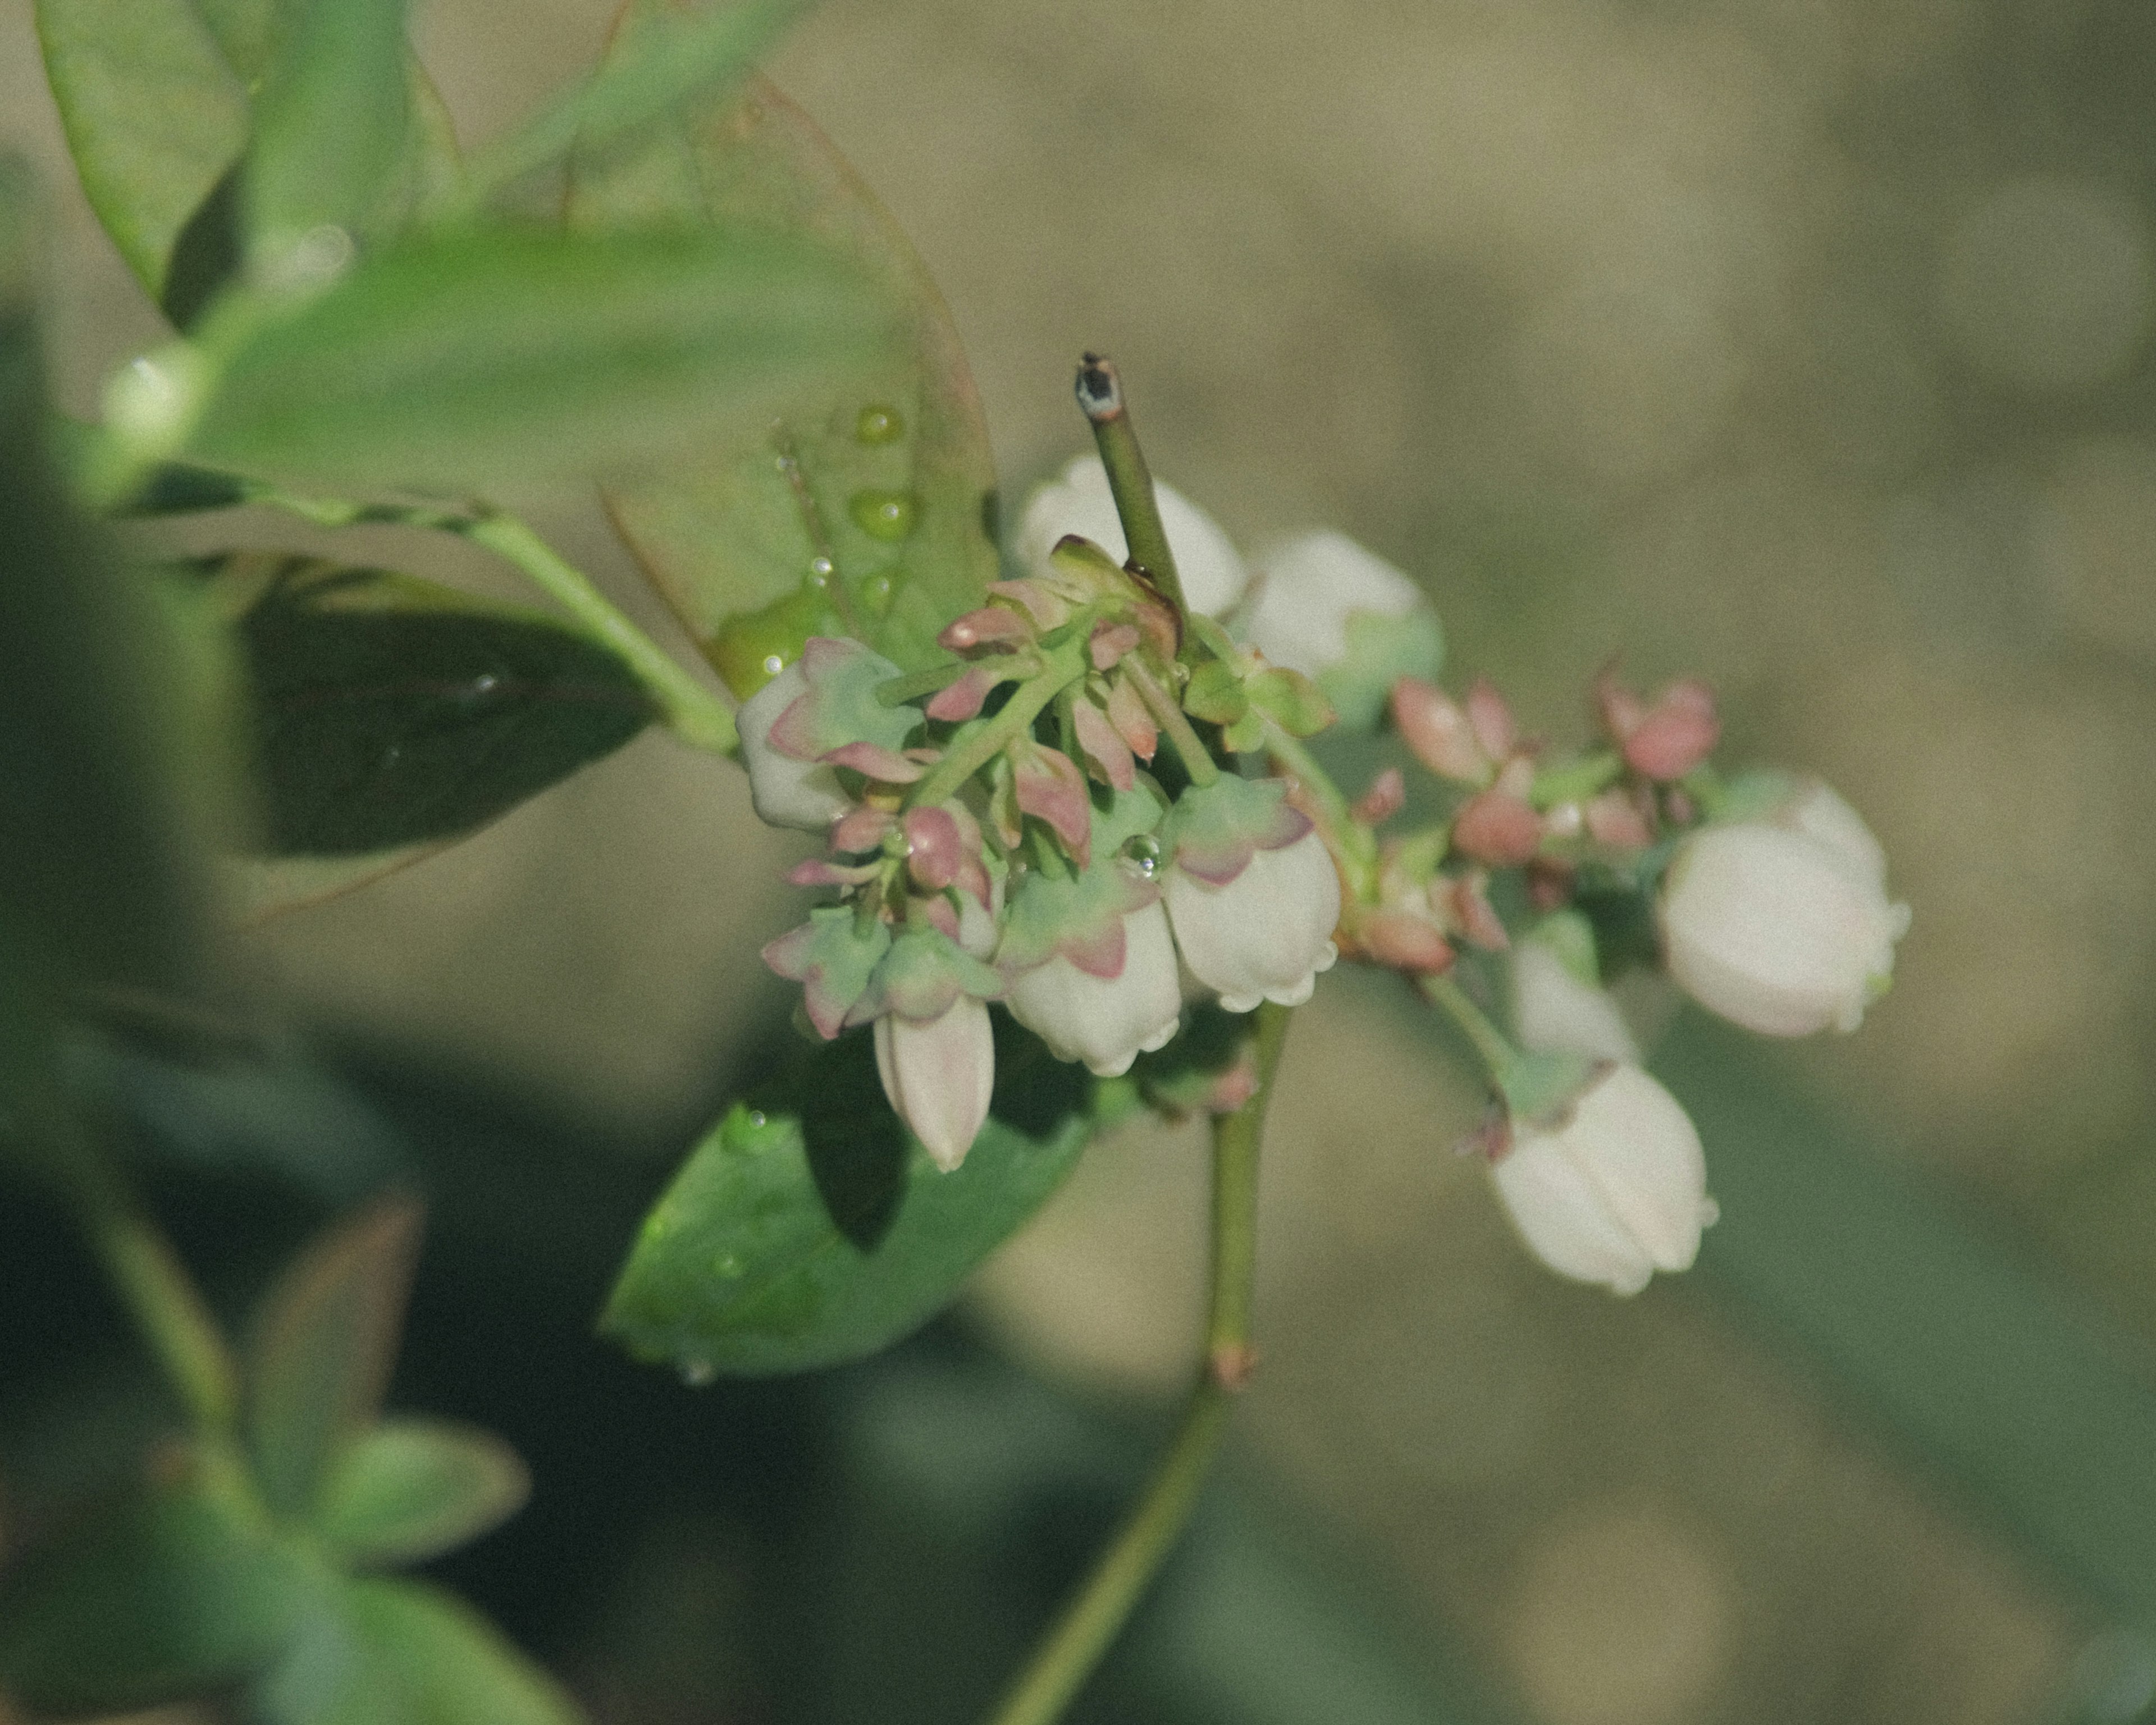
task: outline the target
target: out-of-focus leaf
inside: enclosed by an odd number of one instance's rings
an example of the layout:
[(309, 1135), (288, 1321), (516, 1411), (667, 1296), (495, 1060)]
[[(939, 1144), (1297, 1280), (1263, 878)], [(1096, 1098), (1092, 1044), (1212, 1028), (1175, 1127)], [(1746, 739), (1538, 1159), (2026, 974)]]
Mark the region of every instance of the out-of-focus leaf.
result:
[(723, 0), (696, 8), (670, 3), (637, 8), (625, 18), (603, 62), (589, 77), (477, 157), (472, 167), (475, 189), (490, 189), (560, 158), (574, 146), (593, 147), (653, 121), (693, 96), (709, 103), (721, 100), (747, 74), (752, 62), (801, 11), (801, 0)]
[(0, 901), (8, 906), (4, 962), (16, 970), (19, 999), (41, 991), (48, 999), (93, 982), (182, 989), (193, 973), (203, 884), (196, 846), (219, 798), (213, 762), (189, 747), (182, 674), (189, 654), (174, 617), (125, 572), (95, 528), (74, 512), (53, 456), (31, 296), (34, 224), (26, 183), (0, 161)]
[(400, 162), (409, 123), (403, 0), (299, 0), (254, 105), (254, 129), (243, 175), (252, 246), (272, 263), (311, 231), (326, 224), (344, 231), (348, 243), (367, 229)]
[(281, 1725), (579, 1725), (581, 1712), (561, 1686), (463, 1601), (439, 1589), (403, 1580), (361, 1579), (345, 1583), (324, 1602), (281, 1666), (254, 1687), (248, 1697), (249, 1715)]
[(1760, 1050), (1729, 1028), (1690, 1014), (1655, 1062), (1699, 1125), (1722, 1216), (1703, 1244), (1702, 1266), (1816, 1358), (1830, 1378), (1867, 1408), (1913, 1457), (1958, 1486), (1967, 1503), (1998, 1521), (2111, 1610), (2138, 1625), (2156, 1623), (2156, 1382), (2147, 1352), (2017, 1260), (2017, 1255), (1793, 1094)]
[(129, 1711), (197, 1694), (244, 1676), (275, 1654), (291, 1632), (303, 1605), (305, 1578), (300, 1561), (213, 1491), (184, 1484), (132, 1491), (17, 1563), (0, 1584), (0, 1687), (31, 1710), (57, 1714)]
[(760, 78), (740, 97), (696, 108), (574, 163), (571, 223), (588, 232), (675, 223), (769, 223), (822, 239), (855, 260), (907, 332), (896, 351), (860, 358), (785, 396), (765, 421), (668, 451), (665, 464), (607, 493), (614, 521), (649, 574), (737, 696), (752, 692), (814, 633), (852, 633), (909, 670), (940, 660), (933, 637), (950, 618), (975, 605), (996, 572), (993, 462), (978, 399), (949, 316), (916, 254), (847, 162), (801, 110)]
[(234, 613), (254, 695), (255, 767), (270, 854), (362, 859), (466, 834), (629, 742), (655, 716), (646, 688), (615, 654), (539, 614), (485, 603), (416, 578), (299, 559), (239, 556), (228, 560), (218, 578), (222, 601)]
[(88, 201), (136, 275), (153, 295), (161, 293), (175, 240), (242, 151), (249, 128), (246, 88), (223, 57), (198, 8), (185, 0), (38, 0), (35, 15), (48, 77)]
[(416, 1418), (383, 1421), (358, 1436), (332, 1465), (324, 1484), (315, 1520), (322, 1534), (350, 1561), (362, 1565), (397, 1565), (423, 1561), (469, 1543), (514, 1514), (529, 1496), (529, 1475), (513, 1450), (490, 1433), (468, 1427)]
[(295, 312), (266, 319), (252, 305), (205, 328), (221, 376), (188, 439), (187, 455), (208, 465), (332, 486), (480, 486), (504, 476), (587, 470), (681, 446), (716, 427), (760, 420), (807, 381), (837, 372), (886, 346), (887, 311), (850, 266), (793, 235), (748, 229), (588, 237), (500, 227), (419, 235), (382, 249)]
[(247, 1429), (264, 1500), (280, 1514), (304, 1517), (314, 1509), (331, 1461), (375, 1419), (394, 1360), (423, 1219), (417, 1203), (393, 1197), (377, 1203), (331, 1230), (305, 1251), (266, 1296), (257, 1316), (246, 1363)]
[(1040, 1041), (997, 1014), (997, 1081), (990, 1117), (957, 1171), (942, 1173), (906, 1132), (883, 1098), (866, 1030), (805, 1051), (788, 1073), (749, 1094), (701, 1143), (647, 1219), (601, 1324), (641, 1358), (673, 1363), (693, 1381), (721, 1373), (759, 1374), (808, 1369), (867, 1356), (916, 1328), (952, 1298), (966, 1276), (1055, 1190), (1095, 1131), (1086, 1075), (1053, 1059)]

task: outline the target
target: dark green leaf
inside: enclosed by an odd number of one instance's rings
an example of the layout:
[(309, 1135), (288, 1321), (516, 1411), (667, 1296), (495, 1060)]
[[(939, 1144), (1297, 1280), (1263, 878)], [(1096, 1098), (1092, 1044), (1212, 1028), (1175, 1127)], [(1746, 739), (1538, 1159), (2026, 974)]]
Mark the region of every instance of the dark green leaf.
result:
[(55, 1713), (128, 1711), (201, 1693), (245, 1675), (275, 1654), (294, 1628), (304, 1600), (304, 1573), (300, 1561), (215, 1493), (191, 1483), (131, 1492), (14, 1566), (0, 1588), (0, 1688), (33, 1711)]
[(909, 670), (938, 661), (933, 637), (950, 618), (977, 604), (998, 565), (993, 535), (993, 467), (978, 399), (947, 310), (905, 237), (815, 125), (773, 87), (757, 79), (741, 99), (701, 107), (576, 162), (571, 221), (587, 231), (675, 223), (767, 222), (821, 239), (856, 261), (908, 336), (898, 351), (859, 358), (785, 397), (771, 420), (670, 451), (667, 465), (608, 491), (611, 513), (645, 569), (737, 696), (752, 692), (813, 633), (852, 633)]
[(384, 1421), (358, 1436), (332, 1465), (320, 1499), (316, 1525), (348, 1561), (364, 1565), (392, 1565), (420, 1562), (464, 1545), (513, 1515), (529, 1496), (529, 1476), (513, 1450), (490, 1433), (430, 1420), (402, 1419)]
[(613, 652), (537, 614), (485, 603), (414, 578), (295, 559), (229, 559), (220, 578), (234, 608), (256, 709), (255, 760), (264, 813), (266, 847), (272, 855), (362, 857), (464, 834), (629, 741), (655, 716), (645, 687)]
[(572, 146), (593, 148), (656, 119), (694, 95), (711, 103), (720, 100), (747, 74), (752, 62), (802, 10), (800, 0), (724, 0), (691, 9), (670, 6), (634, 8), (625, 14), (603, 64), (578, 87), (550, 103), (516, 131), (485, 151), (473, 164), (475, 187), (490, 190), (566, 155)]
[(190, 438), (188, 454), (208, 465), (334, 486), (415, 485), (435, 491), (514, 475), (588, 469), (681, 445), (716, 426), (762, 421), (780, 398), (883, 347), (887, 314), (849, 267), (803, 240), (770, 232), (655, 233), (594, 239), (512, 228), (422, 235), (383, 249), (293, 314), (267, 318), (249, 305), (205, 330), (222, 376)]
[(216, 182), (175, 238), (159, 299), (160, 307), (178, 330), (191, 330), (227, 283), (239, 273), (244, 258), (239, 168), (235, 163)]
[(298, 0), (291, 23), (254, 104), (254, 131), (244, 170), (250, 246), (275, 270), (280, 259), (313, 230), (326, 225), (344, 231), (347, 244), (367, 230), (398, 166), (408, 125), (403, 0)]
[(997, 1078), (991, 1117), (959, 1169), (943, 1174), (905, 1132), (883, 1097), (866, 1029), (803, 1052), (786, 1075), (751, 1093), (702, 1142), (649, 1215), (609, 1302), (602, 1326), (642, 1358), (673, 1363), (693, 1380), (718, 1373), (766, 1373), (808, 1369), (865, 1357), (905, 1335), (946, 1304), (970, 1272), (1053, 1192), (1093, 1133), (1089, 1083), (1081, 1070), (1055, 1061), (1039, 1041), (997, 1013)]
[(249, 129), (246, 93), (195, 7), (185, 0), (39, 0), (35, 11), (47, 74), (88, 201), (136, 275), (153, 295), (162, 294), (175, 240), (242, 151)]
[(275, 1725), (578, 1725), (583, 1715), (556, 1682), (462, 1600), (439, 1589), (403, 1580), (346, 1580), (323, 1599), (281, 1666), (251, 1689), (248, 1713)]
[(1761, 1050), (1737, 1031), (1689, 1014), (1655, 1063), (1698, 1123), (1722, 1218), (1704, 1240), (1702, 1266), (1807, 1350), (1919, 1459), (2119, 1616), (2140, 1625), (2156, 1620), (2156, 1399), (2143, 1353), (2062, 1287), (2044, 1280), (1918, 1181), (1796, 1097)]
[(246, 1364), (248, 1433), (264, 1497), (279, 1514), (304, 1518), (314, 1510), (331, 1461), (375, 1420), (396, 1355), (404, 1305), (418, 1249), (422, 1213), (415, 1202), (393, 1198), (378, 1202), (323, 1235), (290, 1266), (264, 1301), (256, 1317)]

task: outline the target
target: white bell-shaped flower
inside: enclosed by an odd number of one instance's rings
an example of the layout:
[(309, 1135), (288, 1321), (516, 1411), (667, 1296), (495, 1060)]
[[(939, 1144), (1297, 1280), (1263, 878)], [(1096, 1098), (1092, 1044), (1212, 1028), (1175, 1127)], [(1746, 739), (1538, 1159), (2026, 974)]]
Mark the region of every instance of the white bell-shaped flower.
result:
[(797, 659), (744, 702), (735, 715), (742, 743), (742, 757), (750, 779), (752, 804), (758, 816), (768, 824), (820, 832), (850, 806), (832, 767), (784, 755), (769, 743), (769, 733), (781, 716), (808, 687), (803, 664)]
[(1813, 779), (1804, 783), (1774, 815), (1772, 823), (1807, 834), (1836, 853), (1854, 875), (1883, 888), (1887, 870), (1884, 848), (1854, 808), (1822, 780)]
[[(1050, 571), (1049, 554), (1061, 538), (1073, 534), (1092, 542), (1120, 564), (1130, 555), (1104, 466), (1096, 454), (1075, 457), (1056, 479), (1037, 487), (1026, 501), (1015, 536), (1018, 557), (1029, 575)], [(1225, 614), (1240, 599), (1248, 582), (1248, 569), (1227, 535), (1211, 517), (1172, 487), (1155, 480), (1155, 499), (1187, 603), (1194, 611), (1213, 617)]]
[(1156, 1050), (1173, 1039), (1178, 1027), (1181, 999), (1175, 953), (1165, 912), (1157, 901), (1123, 915), (1124, 963), (1120, 975), (1109, 979), (1088, 973), (1060, 954), (1018, 975), (1009, 984), (1008, 1004), (1014, 1017), (1040, 1035), (1059, 1060), (1083, 1061), (1096, 1076), (1116, 1076), (1127, 1071), (1138, 1052)]
[(1558, 1119), (1545, 1126), (1517, 1128), (1510, 1148), (1491, 1164), (1492, 1182), (1512, 1222), (1537, 1258), (1559, 1275), (1629, 1295), (1644, 1289), (1654, 1272), (1688, 1270), (1696, 1258), (1702, 1230), (1717, 1219), (1717, 1208), (1706, 1194), (1704, 1157), (1697, 1132), (1683, 1109), (1661, 1086), (1635, 1064), (1619, 1063), (1602, 1066)]
[[(1851, 1031), (1891, 980), (1895, 944), (1908, 927), (1908, 907), (1891, 902), (1866, 851), (1852, 846), (1848, 825), (1830, 809), (1814, 824), (1831, 823), (1827, 838), (1780, 822), (1745, 822), (1702, 830), (1680, 845), (1666, 876), (1659, 909), (1667, 968), (1680, 986), (1710, 1010), (1760, 1034), (1800, 1037), (1832, 1026)], [(1859, 831), (1862, 824), (1835, 797)]]
[(1405, 618), (1424, 603), (1420, 589), (1402, 572), (1340, 532), (1316, 529), (1272, 546), (1258, 559), (1262, 578), (1238, 633), (1272, 662), (1318, 679), (1348, 655), (1348, 620), (1354, 612), (1394, 619)]
[(1557, 952), (1532, 937), (1515, 942), (1510, 953), (1514, 1028), (1520, 1046), (1532, 1053), (1577, 1055), (1590, 1059), (1636, 1064), (1640, 1059), (1639, 1045), (1610, 992), (1574, 974)]
[(1310, 998), (1316, 975), (1331, 967), (1337, 955), (1332, 937), (1340, 913), (1339, 880), (1321, 838), (1312, 830), (1280, 849), (1255, 850), (1243, 870), (1224, 885), (1214, 885), (1174, 866), (1166, 870), (1163, 889), (1168, 913), (1184, 963), (1201, 983), (1219, 993), (1221, 1006), (1232, 1012), (1252, 1011), (1263, 999), (1294, 1006)]
[(992, 1029), (987, 1009), (980, 999), (962, 993), (937, 1018), (921, 1021), (889, 1013), (874, 1020), (874, 1043), (879, 1074), (886, 1096), (939, 1168), (948, 1173), (960, 1166), (987, 1117), (993, 1091), (994, 1065)]

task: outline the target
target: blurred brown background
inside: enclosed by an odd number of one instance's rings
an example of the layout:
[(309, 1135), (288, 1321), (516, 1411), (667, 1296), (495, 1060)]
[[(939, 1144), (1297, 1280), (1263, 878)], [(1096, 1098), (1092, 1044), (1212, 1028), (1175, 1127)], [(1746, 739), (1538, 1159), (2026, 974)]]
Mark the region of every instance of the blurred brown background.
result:
[[(2141, 0), (1341, 0), (1330, 3), (829, 0), (773, 64), (889, 203), (942, 285), (971, 352), (1011, 490), (1081, 446), (1067, 378), (1083, 345), (1120, 359), (1158, 468), (1244, 541), (1313, 522), (1341, 526), (1424, 581), (1450, 626), (1453, 674), (1492, 673), (1537, 730), (1578, 736), (1587, 678), (1613, 649), (1641, 680), (1691, 670), (1723, 692), (1733, 750), (1818, 768), (1871, 819), (1915, 916), (1892, 994), (1858, 1035), (1793, 1051), (1804, 1082), (1959, 1189), (2016, 1250), (2066, 1276), (2145, 1337), (2156, 1334), (2148, 1022), (2156, 923), (2146, 860), (2156, 835), (2156, 439), (2148, 340), (2156, 293), (2156, 11)], [(1247, 1456), (1290, 1497), (1350, 1529), (1368, 1561), (1550, 1725), (2036, 1719), (2087, 1633), (2071, 1606), (1683, 1283), (1622, 1303), (1556, 1283), (1527, 1262), (1452, 1143), (1481, 1101), (1378, 986), (1346, 979), (1298, 1020), (1269, 1153), (1261, 1375), (1241, 1429)], [(752, 956), (786, 915), (785, 841), (754, 826), (738, 776), (651, 736), (449, 856), (262, 934), (262, 975), (308, 1017), (418, 1042), (602, 1119), (686, 1133), (732, 1039), (778, 998)], [(1169, 1396), (1194, 1340), (1203, 1204), (1201, 1146), (1192, 1134), (1137, 1131), (1097, 1147), (1067, 1192), (981, 1278), (977, 1312), (1023, 1358), (1113, 1394)], [(69, 182), (24, 0), (0, 0), (0, 137), (37, 156), (64, 214), (58, 348), (64, 391), (84, 406), (111, 364), (160, 332)], [(489, 134), (596, 52), (606, 0), (430, 0), (416, 36), (469, 141)], [(591, 508), (535, 498), (540, 522), (654, 623)]]

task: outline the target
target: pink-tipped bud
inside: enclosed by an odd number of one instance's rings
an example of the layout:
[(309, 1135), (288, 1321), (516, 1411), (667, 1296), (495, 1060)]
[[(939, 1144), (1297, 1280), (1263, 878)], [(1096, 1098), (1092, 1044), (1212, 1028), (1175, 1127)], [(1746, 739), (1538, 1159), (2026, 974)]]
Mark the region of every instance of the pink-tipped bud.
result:
[(1624, 790), (1612, 787), (1590, 799), (1584, 811), (1588, 835), (1599, 845), (1619, 850), (1643, 850), (1652, 842), (1653, 832), (1650, 824), (1635, 800)]
[(1503, 761), (1513, 752), (1517, 741), (1516, 726), (1508, 702), (1486, 678), (1477, 678), (1466, 697), (1466, 711), (1476, 737), (1484, 752), (1493, 760)]
[(1719, 737), (1719, 722), (1713, 696), (1705, 685), (1694, 680), (1670, 684), (1640, 718), (1622, 742), (1624, 759), (1633, 770), (1652, 780), (1668, 782), (1683, 778), (1708, 757)]
[(963, 993), (937, 1018), (922, 1022), (888, 1014), (875, 1019), (873, 1036), (880, 1078), (888, 1100), (941, 1169), (949, 1173), (960, 1166), (987, 1117), (993, 1088), (993, 1044), (988, 1014), (980, 1000)]
[(1394, 686), (1390, 704), (1395, 725), (1412, 752), (1428, 770), (1455, 782), (1479, 785), (1488, 783), (1494, 769), (1492, 761), (1479, 743), (1465, 711), (1437, 686), (1416, 678), (1403, 677)]
[(1378, 774), (1351, 811), (1357, 821), (1373, 826), (1389, 819), (1405, 804), (1405, 783), (1404, 776), (1397, 767), (1388, 767)]
[(1357, 932), (1358, 942), (1373, 961), (1411, 974), (1434, 975), (1450, 970), (1456, 956), (1435, 923), (1405, 909), (1381, 910), (1367, 919)]
[(1477, 794), (1460, 808), (1454, 818), (1452, 837), (1454, 848), (1476, 860), (1493, 866), (1516, 866), (1533, 859), (1542, 842), (1542, 824), (1532, 807), (1524, 800), (1495, 788)]
[(907, 811), (903, 825), (908, 846), (907, 867), (913, 879), (926, 892), (940, 892), (957, 880), (968, 859), (957, 823), (951, 813), (942, 808), (918, 808)]
[(937, 637), (938, 644), (952, 652), (964, 652), (985, 645), (1012, 644), (1032, 639), (1034, 632), (1032, 622), (1022, 611), (1001, 605), (989, 605), (962, 615), (949, 624)]

